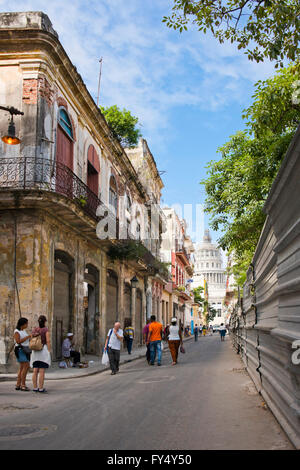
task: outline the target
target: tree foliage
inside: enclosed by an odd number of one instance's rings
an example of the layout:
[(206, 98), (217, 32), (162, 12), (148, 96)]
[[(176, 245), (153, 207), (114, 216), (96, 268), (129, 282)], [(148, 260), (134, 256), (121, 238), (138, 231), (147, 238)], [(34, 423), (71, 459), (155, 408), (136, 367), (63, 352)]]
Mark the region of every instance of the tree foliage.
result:
[(223, 249), (233, 253), (234, 270), (241, 286), (245, 279), (245, 273), (253, 255), (265, 220), (263, 207), (273, 182), (286, 151), (300, 121), (300, 107), (297, 103), (297, 91), (294, 86), (295, 78), (293, 67), (280, 70), (273, 78), (258, 82), (253, 96), (254, 102), (244, 113), (244, 117), (247, 121), (246, 129), (230, 137), (229, 141), (217, 150), (221, 157), (218, 161), (211, 161), (208, 165), (208, 174), (206, 179), (202, 181), (206, 190), (206, 211), (211, 217), (210, 222), (213, 230), (220, 230), (224, 233), (218, 242)]
[(260, 62), (267, 58), (276, 61), (276, 67), (283, 66), (283, 59), (294, 61), (299, 60), (300, 50), (300, 0), (294, 0), (178, 0), (174, 0), (171, 16), (162, 18), (168, 27), (181, 31), (186, 30), (189, 23), (197, 24), (198, 30), (205, 33), (209, 31), (222, 43), (227, 40), (237, 44), (238, 49), (244, 49), (250, 60)]
[(192, 290), (192, 291), (194, 295), (194, 302), (200, 304), (198, 305), (202, 305), (204, 301), (204, 297), (202, 297), (202, 296), (204, 289), (202, 286), (200, 286), (196, 288)]
[(216, 308), (215, 310), (214, 308), (209, 306), (208, 308), (207, 317), (206, 319), (207, 323), (208, 324), (214, 320), (217, 314)]
[(120, 141), (123, 147), (127, 147), (131, 148), (137, 145), (139, 139), (142, 135), (140, 131), (136, 126), (138, 125), (138, 118), (133, 116), (132, 116), (131, 112), (125, 109), (121, 110), (115, 105), (108, 107), (104, 107), (100, 106), (100, 109), (112, 130)]

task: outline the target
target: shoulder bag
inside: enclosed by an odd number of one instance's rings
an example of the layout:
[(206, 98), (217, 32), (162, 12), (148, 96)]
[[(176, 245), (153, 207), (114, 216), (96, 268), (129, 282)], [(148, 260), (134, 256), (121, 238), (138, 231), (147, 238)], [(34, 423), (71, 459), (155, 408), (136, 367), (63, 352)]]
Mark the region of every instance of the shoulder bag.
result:
[(37, 335), (37, 336), (32, 337), (29, 342), (29, 348), (34, 351), (40, 351), (43, 349), (42, 338), (41, 340), (41, 335)]

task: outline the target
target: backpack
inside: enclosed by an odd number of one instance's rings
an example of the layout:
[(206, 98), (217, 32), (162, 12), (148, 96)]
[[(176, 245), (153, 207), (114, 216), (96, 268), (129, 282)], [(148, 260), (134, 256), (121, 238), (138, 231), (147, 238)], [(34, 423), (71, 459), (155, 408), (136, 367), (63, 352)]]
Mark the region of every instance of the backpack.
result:
[(37, 335), (37, 336), (32, 337), (29, 342), (29, 346), (31, 350), (36, 351), (41, 351), (43, 348), (42, 340), (41, 339), (41, 335)]

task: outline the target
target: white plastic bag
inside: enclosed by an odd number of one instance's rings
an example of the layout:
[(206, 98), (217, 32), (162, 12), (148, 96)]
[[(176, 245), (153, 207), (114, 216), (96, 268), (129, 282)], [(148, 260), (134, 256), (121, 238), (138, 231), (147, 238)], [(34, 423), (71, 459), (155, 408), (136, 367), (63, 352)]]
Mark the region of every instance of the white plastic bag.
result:
[(103, 365), (107, 365), (109, 363), (109, 359), (107, 351), (104, 351), (103, 353), (102, 360), (103, 361), (101, 361)]
[(61, 361), (59, 364), (59, 368), (67, 368), (67, 365), (65, 361)]
[(161, 341), (161, 351), (165, 350), (164, 349), (163, 341)]

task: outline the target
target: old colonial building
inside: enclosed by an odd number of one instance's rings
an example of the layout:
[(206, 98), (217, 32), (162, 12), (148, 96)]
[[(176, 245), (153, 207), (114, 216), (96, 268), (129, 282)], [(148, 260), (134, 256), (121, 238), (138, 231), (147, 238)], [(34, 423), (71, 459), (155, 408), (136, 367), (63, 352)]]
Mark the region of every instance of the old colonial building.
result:
[[(158, 258), (160, 258), (161, 235), (166, 231), (166, 220), (165, 215), (160, 206), (161, 191), (164, 186), (157, 168), (155, 160), (145, 139), (140, 139), (137, 147), (125, 150), (147, 194), (147, 198), (146, 209), (150, 211), (151, 226), (142, 222), (148, 218), (147, 212), (142, 216), (143, 209), (137, 208), (132, 212), (140, 211), (136, 218), (138, 222), (137, 227), (138, 232), (144, 240), (145, 246)], [(156, 277), (149, 280), (147, 291), (147, 296), (148, 312), (152, 312), (156, 316), (158, 320), (164, 323), (166, 305), (166, 301), (163, 297), (164, 288), (166, 284), (166, 278), (158, 273)]]
[[(35, 326), (39, 314), (46, 315), (53, 345), (53, 359), (60, 359), (62, 338), (70, 330), (74, 332), (78, 348), (84, 353), (100, 353), (108, 329), (116, 319), (122, 322), (129, 316), (136, 331), (136, 344), (140, 343), (142, 327), (153, 306), (153, 286), (159, 284), (158, 293), (166, 280), (159, 264), (159, 239), (163, 224), (161, 212), (157, 209), (157, 238), (151, 240), (151, 204), (153, 200), (159, 205), (162, 182), (157, 171), (153, 157), (146, 161), (148, 179), (144, 178), (130, 152), (126, 152), (112, 132), (88, 91), (81, 77), (67, 55), (48, 17), (40, 12), (0, 13), (0, 105), (14, 107), (25, 114), (14, 116), (16, 132), (21, 140), (20, 145), (13, 146), (0, 142), (0, 363), (5, 364), (12, 360), (10, 353), (14, 328), (19, 317), (24, 316), (29, 319), (29, 327)], [(7, 133), (8, 114), (0, 110), (0, 135)], [(137, 252), (130, 256), (125, 254), (129, 238)]]
[(182, 324), (186, 326), (191, 324), (193, 313), (193, 296), (190, 281), (193, 275), (193, 269), (192, 254), (194, 250), (193, 244), (190, 238), (187, 234), (187, 226), (184, 219), (181, 220), (174, 209), (166, 207), (163, 210), (166, 220), (166, 231), (164, 234), (161, 247), (161, 255), (164, 262), (169, 264), (172, 277), (171, 286), (172, 290), (171, 311), (169, 308), (169, 319), (174, 316), (181, 320)]

